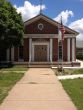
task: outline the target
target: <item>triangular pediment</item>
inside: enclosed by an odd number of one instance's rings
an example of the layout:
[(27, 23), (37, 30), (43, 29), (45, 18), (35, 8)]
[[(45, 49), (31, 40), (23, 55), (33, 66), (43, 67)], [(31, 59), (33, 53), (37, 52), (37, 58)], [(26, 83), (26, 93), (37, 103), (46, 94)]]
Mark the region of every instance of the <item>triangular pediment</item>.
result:
[[(58, 26), (61, 24), (53, 20), (42, 14), (41, 14), (37, 16), (25, 22), (24, 21), (25, 30), (25, 34), (58, 34)], [(65, 34), (73, 34), (78, 35), (78, 32), (75, 31), (65, 26), (64, 26), (66, 31)], [(43, 24), (43, 29), (39, 29), (39, 24)]]

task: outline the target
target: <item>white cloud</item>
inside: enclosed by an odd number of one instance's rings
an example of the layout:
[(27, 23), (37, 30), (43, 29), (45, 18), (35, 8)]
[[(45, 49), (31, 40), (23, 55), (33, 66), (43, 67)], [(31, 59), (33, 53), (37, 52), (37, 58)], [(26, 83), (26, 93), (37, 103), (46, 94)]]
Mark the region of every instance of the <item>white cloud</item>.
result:
[[(23, 21), (25, 21), (39, 14), (40, 9), (40, 5), (34, 5), (29, 2), (30, 1), (25, 1), (24, 4), (24, 6), (18, 7), (15, 5), (14, 6), (17, 10), (17, 12), (22, 14)], [(82, 19), (75, 21), (70, 24), (69, 23), (69, 27), (79, 32), (80, 33), (77, 37), (77, 39), (82, 40), (83, 40), (83, 17)], [(70, 10), (64, 10), (66, 11), (62, 11), (56, 18), (53, 19), (55, 20), (59, 22), (60, 22), (61, 16), (62, 16), (64, 26), (65, 25), (67, 25), (69, 18), (69, 17), (73, 17), (74, 15), (74, 13)], [(46, 9), (46, 6), (44, 5), (42, 5), (42, 10)], [(83, 1), (83, 0), (79, 0), (82, 1)]]
[(59, 22), (60, 22), (61, 18), (62, 15), (63, 24), (66, 25), (68, 21), (69, 16), (70, 17), (73, 17), (74, 15), (74, 13), (73, 12), (69, 10), (64, 10), (66, 11), (62, 11), (56, 18), (53, 19), (55, 20)]
[(79, 32), (79, 35), (77, 37), (78, 40), (83, 40), (83, 18), (82, 18), (78, 20), (73, 22), (69, 25), (69, 27)]
[[(24, 6), (18, 7), (15, 5), (14, 6), (17, 10), (17, 12), (22, 14), (23, 21), (25, 21), (39, 14), (40, 10), (40, 5), (34, 5), (29, 2), (30, 1), (25, 1), (24, 4)], [(45, 5), (42, 5), (42, 10), (43, 10), (47, 7)]]
[[(83, 18), (80, 19), (70, 23), (68, 26), (70, 28), (80, 33), (79, 34), (77, 37), (77, 40), (83, 40)], [(64, 10), (66, 11), (62, 11), (54, 20), (58, 21), (59, 23), (61, 19), (61, 15), (62, 16), (63, 24), (66, 25), (67, 25), (68, 21), (69, 21), (69, 17), (73, 17), (74, 15), (74, 13), (73, 12), (69, 10)], [(83, 0), (79, 0), (82, 1), (83, 1)]]

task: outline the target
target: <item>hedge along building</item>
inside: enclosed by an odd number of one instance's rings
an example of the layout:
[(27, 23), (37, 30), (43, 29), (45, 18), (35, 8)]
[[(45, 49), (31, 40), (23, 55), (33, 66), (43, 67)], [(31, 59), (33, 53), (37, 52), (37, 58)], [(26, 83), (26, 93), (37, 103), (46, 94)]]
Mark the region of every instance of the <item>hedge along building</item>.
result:
[[(18, 62), (22, 64), (22, 63), (24, 64), (25, 63), (31, 65), (29, 64), (34, 64), (36, 65), (45, 63), (46, 64), (53, 65), (57, 65), (59, 60), (60, 61), (63, 60), (63, 64), (75, 64), (73, 65), (79, 64), (76, 61), (76, 37), (78, 34), (79, 33), (69, 28), (64, 26), (65, 30), (63, 45), (63, 59), (61, 59), (62, 54), (61, 49), (61, 45), (59, 45), (58, 40), (58, 25), (60, 25), (59, 23), (53, 20), (42, 14), (39, 14), (39, 15), (25, 22), (24, 21), (24, 26), (25, 30), (23, 40), (23, 46), (19, 47), (16, 48), (16, 47), (11, 48), (11, 56), (9, 54), (9, 48), (7, 51), (7, 55), (6, 57), (8, 62), (10, 58), (11, 57), (11, 61), (14, 63), (18, 63)], [(58, 56), (58, 52), (59, 50), (59, 54)]]

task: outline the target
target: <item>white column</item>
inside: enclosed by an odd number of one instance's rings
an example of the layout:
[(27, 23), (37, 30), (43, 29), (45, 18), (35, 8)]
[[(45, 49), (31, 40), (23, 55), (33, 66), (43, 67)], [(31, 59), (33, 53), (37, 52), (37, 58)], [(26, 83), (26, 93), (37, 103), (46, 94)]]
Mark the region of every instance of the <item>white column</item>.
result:
[(52, 38), (50, 38), (50, 62), (52, 62)]
[(67, 61), (70, 62), (70, 38), (68, 38), (67, 41)]
[(50, 45), (49, 47), (50, 44), (48, 42), (47, 47), (47, 61), (49, 62), (50, 55), (49, 50), (50, 52)]
[(11, 50), (11, 61), (14, 61), (14, 47), (12, 47)]
[(29, 62), (31, 62), (31, 57), (32, 51), (31, 53), (32, 49), (32, 38), (29, 38)]
[(75, 38), (72, 38), (72, 61), (76, 60), (75, 59)]
[(31, 61), (34, 61), (34, 46), (36, 45), (32, 44), (32, 56)]
[(10, 58), (9, 52), (10, 52), (8, 48), (7, 51), (7, 61), (11, 60), (10, 59), (9, 56)]

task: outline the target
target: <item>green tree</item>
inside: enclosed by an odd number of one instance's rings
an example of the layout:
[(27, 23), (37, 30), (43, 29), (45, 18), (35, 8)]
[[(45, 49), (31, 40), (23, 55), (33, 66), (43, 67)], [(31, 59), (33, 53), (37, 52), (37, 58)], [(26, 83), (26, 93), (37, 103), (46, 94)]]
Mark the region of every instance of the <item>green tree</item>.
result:
[(3, 48), (7, 48), (5, 49), (9, 48), (13, 46), (17, 46), (21, 44), (23, 39), (23, 26), (24, 28), (23, 23), (22, 19), (21, 14), (19, 14), (17, 13), (15, 8), (11, 5), (11, 3), (6, 0), (0, 0), (0, 47)]

